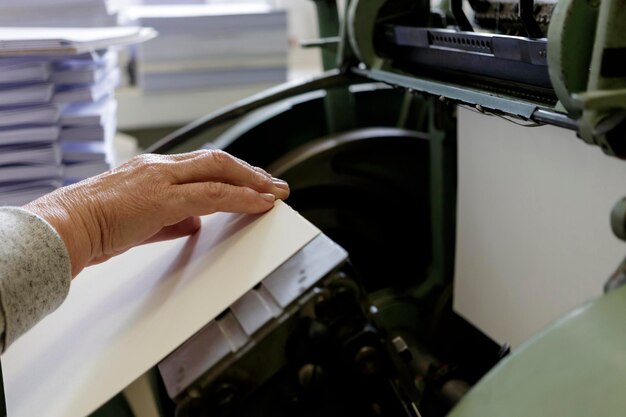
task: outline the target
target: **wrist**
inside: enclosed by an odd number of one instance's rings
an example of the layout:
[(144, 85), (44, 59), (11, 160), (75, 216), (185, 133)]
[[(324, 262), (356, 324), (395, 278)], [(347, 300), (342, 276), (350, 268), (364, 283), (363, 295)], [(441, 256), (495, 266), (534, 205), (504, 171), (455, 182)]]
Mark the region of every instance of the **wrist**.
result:
[(90, 230), (94, 228), (89, 226), (89, 219), (87, 219), (81, 214), (81, 210), (72, 207), (72, 199), (61, 190), (56, 190), (60, 195), (56, 193), (45, 196), (25, 205), (24, 208), (32, 212), (42, 218), (47, 222), (55, 229), (62, 239), (70, 256), (72, 278), (74, 277), (88, 265), (93, 255), (94, 240), (93, 235)]

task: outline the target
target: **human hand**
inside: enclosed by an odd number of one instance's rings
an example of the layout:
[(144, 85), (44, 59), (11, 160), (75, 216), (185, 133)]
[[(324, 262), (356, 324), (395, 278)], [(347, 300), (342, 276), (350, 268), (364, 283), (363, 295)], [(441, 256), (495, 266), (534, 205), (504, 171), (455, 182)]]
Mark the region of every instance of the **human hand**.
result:
[(55, 228), (63, 239), (70, 255), (73, 278), (86, 266), (101, 262), (140, 244), (171, 239), (192, 234), (200, 227), (200, 216), (216, 212), (259, 213), (267, 211), (273, 207), (275, 199), (286, 199), (290, 192), (286, 182), (272, 177), (264, 171), (226, 153), (218, 150), (202, 150), (178, 155), (162, 155), (148, 154), (137, 156), (119, 167), (83, 181), (57, 190), (27, 204), (24, 208), (42, 217)]

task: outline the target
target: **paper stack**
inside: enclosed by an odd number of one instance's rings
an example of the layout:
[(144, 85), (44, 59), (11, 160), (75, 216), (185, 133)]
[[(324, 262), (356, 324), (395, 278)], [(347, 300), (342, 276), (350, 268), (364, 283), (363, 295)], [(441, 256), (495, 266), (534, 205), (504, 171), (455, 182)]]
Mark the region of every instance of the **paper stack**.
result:
[(145, 91), (179, 90), (261, 83), (284, 82), (287, 77), (287, 54), (288, 50), (287, 17), (285, 11), (275, 9), (266, 4), (246, 3), (233, 4), (177, 5), (151, 5), (135, 6), (128, 9), (128, 17), (133, 24), (154, 27), (160, 34), (154, 41), (137, 46), (138, 85)]
[[(14, 28), (0, 31), (0, 205), (21, 205), (64, 184), (69, 184), (102, 172), (111, 167), (113, 152), (113, 139), (116, 129), (116, 110), (115, 89), (121, 77), (117, 63), (117, 51), (112, 47), (129, 42), (132, 38), (129, 28), (98, 29), (96, 34), (92, 29), (74, 29), (66, 30)], [(135, 39), (143, 39), (150, 34), (134, 27)], [(74, 37), (63, 37), (68, 30)]]
[[(136, 3), (138, 4), (151, 5), (162, 5), (183, 4), (206, 4), (212, 2), (208, 0), (142, 0)], [(232, 2), (234, 0), (228, 0)]]
[(118, 24), (118, 17), (119, 1), (109, 0), (30, 0), (8, 1), (4, 0), (0, 6), (0, 26), (34, 26), (57, 27), (79, 27), (114, 26)]

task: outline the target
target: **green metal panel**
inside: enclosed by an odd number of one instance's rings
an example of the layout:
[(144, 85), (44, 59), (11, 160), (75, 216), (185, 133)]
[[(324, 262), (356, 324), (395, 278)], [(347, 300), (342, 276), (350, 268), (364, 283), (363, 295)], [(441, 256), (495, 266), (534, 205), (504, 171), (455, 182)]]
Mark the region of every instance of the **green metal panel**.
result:
[(386, 0), (352, 0), (347, 11), (347, 17), (345, 20), (348, 24), (347, 31), (350, 42), (358, 58), (370, 68), (376, 68), (382, 66), (382, 59), (378, 57), (373, 44), (373, 35), (379, 10), (386, 2)]
[(572, 94), (586, 90), (589, 74), (589, 69), (595, 36), (599, 2), (583, 0), (559, 0), (551, 16), (551, 21), (548, 34), (547, 59), (550, 78), (560, 103), (570, 116), (578, 118), (581, 114), (581, 108), (572, 98)]
[[(321, 39), (329, 39), (338, 36), (340, 24), (336, 1), (334, 0), (314, 0), (316, 8), (319, 34)], [(326, 71), (337, 67), (337, 43), (329, 43), (321, 45), (321, 52), (323, 68)]]
[(553, 324), (498, 365), (480, 382), (470, 392), (448, 416), (453, 417), (591, 417), (623, 417), (626, 413), (626, 396), (623, 391), (626, 384), (626, 329), (624, 322), (626, 315), (626, 287), (622, 287), (571, 313)]
[[(626, 79), (626, 67), (623, 62), (626, 57), (626, 0), (602, 1), (600, 8), (594, 46), (590, 66), (587, 90), (574, 97), (585, 109), (581, 122), (579, 134), (585, 141), (597, 144), (607, 153), (622, 158), (626, 157), (626, 145), (624, 145), (624, 136), (626, 132)], [(609, 122), (607, 127), (606, 121), (615, 116), (619, 119), (616, 123)], [(613, 124), (622, 126), (616, 128)]]
[(434, 288), (440, 288), (452, 282), (454, 273), (456, 206), (457, 174), (457, 154), (456, 107), (450, 103), (431, 98), (429, 121), (430, 153), (430, 165), (431, 179), (430, 184), (432, 231), (432, 263), (427, 280), (412, 291), (412, 295), (419, 298), (425, 296)]

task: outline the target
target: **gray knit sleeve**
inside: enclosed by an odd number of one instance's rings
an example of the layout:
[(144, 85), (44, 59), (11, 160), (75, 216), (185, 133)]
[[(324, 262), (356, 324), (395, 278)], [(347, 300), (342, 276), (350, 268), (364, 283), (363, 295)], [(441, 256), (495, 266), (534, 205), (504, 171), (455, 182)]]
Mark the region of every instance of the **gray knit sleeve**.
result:
[(0, 207), (0, 348), (5, 351), (14, 341), (60, 305), (67, 296), (71, 280), (71, 267), (69, 255), (62, 239), (52, 226), (43, 219), (28, 211), (17, 207)]

